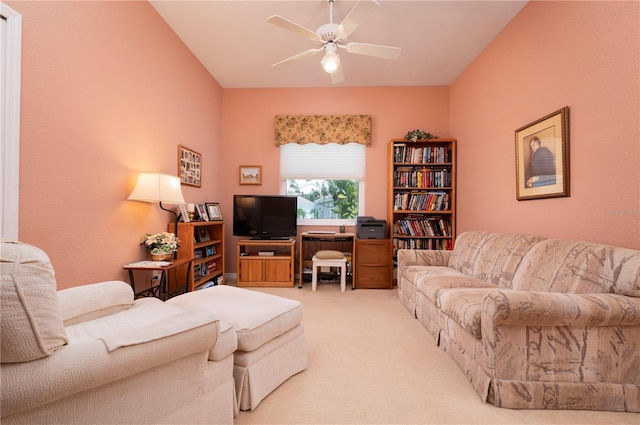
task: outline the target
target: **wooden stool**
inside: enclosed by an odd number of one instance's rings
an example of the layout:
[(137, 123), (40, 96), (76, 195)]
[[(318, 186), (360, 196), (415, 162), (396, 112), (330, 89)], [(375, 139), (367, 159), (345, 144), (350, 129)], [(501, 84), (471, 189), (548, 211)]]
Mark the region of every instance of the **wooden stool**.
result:
[(329, 250), (320, 250), (312, 258), (313, 265), (312, 266), (312, 291), (316, 292), (317, 282), (317, 267), (334, 267), (339, 268), (340, 278), (341, 292), (344, 292), (346, 288), (346, 276), (347, 272), (346, 267), (346, 258), (342, 252)]

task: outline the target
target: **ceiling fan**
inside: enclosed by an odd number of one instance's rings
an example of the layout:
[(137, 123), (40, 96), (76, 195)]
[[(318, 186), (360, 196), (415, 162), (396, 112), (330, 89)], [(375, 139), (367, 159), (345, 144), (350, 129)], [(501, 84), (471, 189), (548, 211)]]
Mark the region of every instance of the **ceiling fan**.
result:
[(396, 59), (400, 54), (402, 48), (371, 44), (352, 42), (346, 43), (346, 39), (360, 24), (369, 12), (380, 5), (376, 0), (359, 0), (350, 11), (341, 23), (337, 24), (333, 22), (333, 4), (335, 0), (329, 0), (329, 23), (321, 26), (314, 32), (281, 16), (275, 15), (268, 18), (267, 22), (310, 39), (319, 44), (317, 48), (309, 49), (272, 65), (274, 67), (294, 62), (314, 55), (322, 51), (326, 52), (321, 62), (324, 71), (331, 75), (332, 84), (340, 83), (345, 80), (337, 50), (342, 48), (351, 53), (387, 59)]

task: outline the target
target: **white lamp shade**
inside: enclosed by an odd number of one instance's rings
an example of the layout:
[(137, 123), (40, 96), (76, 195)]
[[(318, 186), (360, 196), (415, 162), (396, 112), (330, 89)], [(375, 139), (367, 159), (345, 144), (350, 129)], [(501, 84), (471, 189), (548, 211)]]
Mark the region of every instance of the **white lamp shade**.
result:
[(185, 202), (181, 189), (181, 182), (179, 177), (164, 174), (154, 173), (140, 173), (135, 187), (127, 199), (136, 201), (157, 202), (161, 202), (177, 204), (184, 204)]

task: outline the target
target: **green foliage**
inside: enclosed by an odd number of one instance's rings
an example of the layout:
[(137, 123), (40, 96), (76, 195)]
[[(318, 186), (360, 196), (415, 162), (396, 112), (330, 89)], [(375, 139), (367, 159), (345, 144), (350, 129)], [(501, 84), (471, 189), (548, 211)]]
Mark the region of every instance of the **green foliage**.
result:
[[(353, 219), (357, 217), (358, 211), (358, 195), (359, 183), (355, 180), (288, 180), (288, 194), (300, 196), (316, 204), (316, 207), (309, 211), (310, 217), (308, 217), (304, 208), (298, 208), (298, 218), (303, 218), (316, 219), (320, 218), (339, 219)], [(328, 202), (331, 206), (330, 217), (321, 216), (321, 205)]]

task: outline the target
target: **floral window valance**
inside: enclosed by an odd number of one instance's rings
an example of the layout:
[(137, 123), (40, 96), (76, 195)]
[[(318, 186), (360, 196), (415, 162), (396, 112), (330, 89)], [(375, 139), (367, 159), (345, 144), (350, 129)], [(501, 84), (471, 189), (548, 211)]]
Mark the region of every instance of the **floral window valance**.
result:
[(371, 142), (371, 115), (276, 115), (275, 120), (275, 134), (276, 146), (289, 143), (306, 144), (311, 143), (322, 144), (335, 143), (339, 144), (356, 143), (369, 146)]

